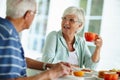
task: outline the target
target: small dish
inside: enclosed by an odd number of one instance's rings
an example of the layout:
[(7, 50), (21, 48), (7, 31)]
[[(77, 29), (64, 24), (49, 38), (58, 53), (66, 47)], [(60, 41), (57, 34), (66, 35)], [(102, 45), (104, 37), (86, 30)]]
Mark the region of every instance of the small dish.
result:
[(92, 77), (94, 74), (91, 72), (85, 72), (84, 75), (84, 77)]

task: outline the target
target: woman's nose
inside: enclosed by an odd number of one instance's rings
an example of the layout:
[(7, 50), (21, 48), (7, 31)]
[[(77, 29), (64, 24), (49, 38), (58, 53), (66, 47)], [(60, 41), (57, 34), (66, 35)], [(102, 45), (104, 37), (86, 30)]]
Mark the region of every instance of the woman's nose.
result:
[(69, 24), (70, 20), (68, 19), (66, 19), (65, 22), (67, 24)]

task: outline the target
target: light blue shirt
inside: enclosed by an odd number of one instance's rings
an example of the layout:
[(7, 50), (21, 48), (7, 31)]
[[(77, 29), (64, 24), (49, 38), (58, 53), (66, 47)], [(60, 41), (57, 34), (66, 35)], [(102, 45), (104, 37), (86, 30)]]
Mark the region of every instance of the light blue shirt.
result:
[[(43, 62), (56, 63), (62, 61), (67, 62), (69, 55), (69, 53), (65, 39), (63, 38), (62, 31), (57, 31), (59, 32), (53, 31), (50, 33), (49, 33), (46, 39), (45, 45), (44, 46), (42, 60)], [(86, 44), (86, 43), (83, 37), (79, 37), (81, 36), (77, 34), (75, 36), (75, 42), (73, 46), (76, 51), (76, 54), (78, 58), (78, 63), (79, 61), (78, 66), (79, 64), (80, 68), (83, 68), (83, 66), (86, 68), (95, 69), (95, 68), (97, 64), (98, 63), (94, 63), (91, 58), (92, 55), (89, 50), (87, 45)]]

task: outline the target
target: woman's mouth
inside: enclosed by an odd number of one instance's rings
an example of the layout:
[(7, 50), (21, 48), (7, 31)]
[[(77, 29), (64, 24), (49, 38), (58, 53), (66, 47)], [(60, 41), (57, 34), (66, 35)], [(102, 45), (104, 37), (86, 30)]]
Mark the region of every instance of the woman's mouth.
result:
[(66, 29), (70, 29), (70, 27), (68, 26), (62, 26)]

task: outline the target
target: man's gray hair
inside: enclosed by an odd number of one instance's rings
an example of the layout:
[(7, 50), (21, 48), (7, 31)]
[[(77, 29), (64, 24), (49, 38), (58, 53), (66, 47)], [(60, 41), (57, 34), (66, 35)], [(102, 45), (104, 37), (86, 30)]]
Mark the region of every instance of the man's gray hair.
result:
[(36, 0), (7, 0), (7, 5), (6, 16), (8, 16), (14, 18), (18, 18), (24, 16), (24, 14), (27, 13), (25, 12), (29, 10), (34, 11), (36, 10)]

